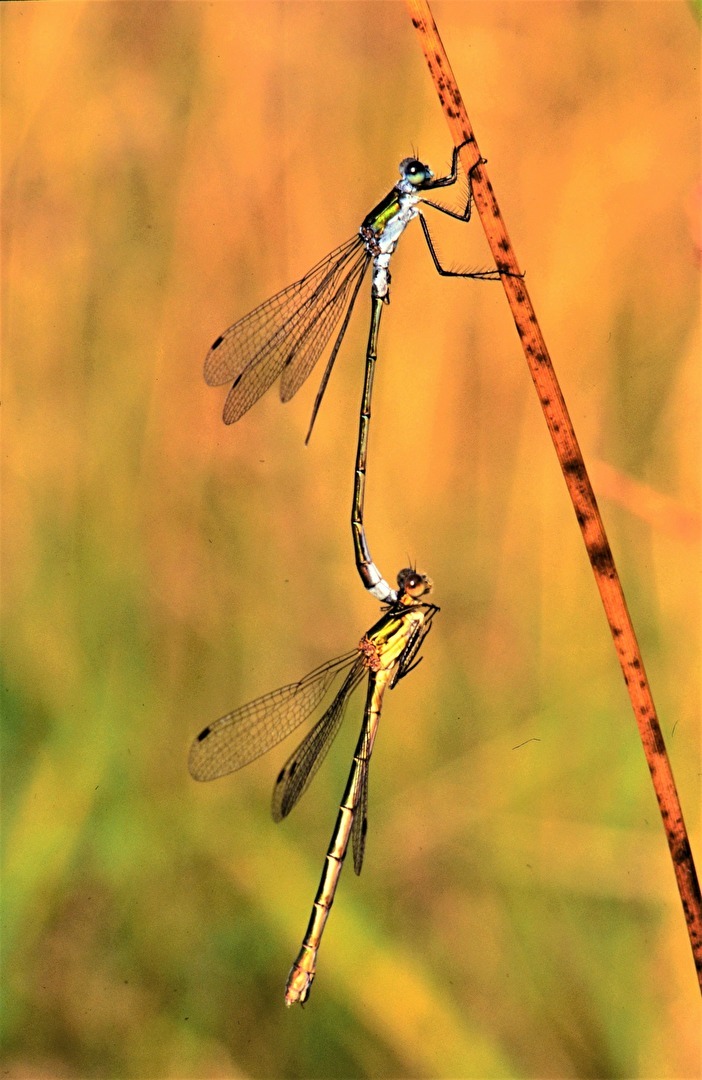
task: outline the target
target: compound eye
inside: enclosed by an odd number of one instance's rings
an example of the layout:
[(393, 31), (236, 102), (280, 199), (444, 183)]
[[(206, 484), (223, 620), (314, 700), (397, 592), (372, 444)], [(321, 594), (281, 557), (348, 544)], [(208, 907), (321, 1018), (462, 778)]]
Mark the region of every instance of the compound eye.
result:
[(401, 165), (401, 172), (405, 179), (409, 181), (412, 186), (421, 187), (427, 180), (431, 178), (431, 173), (427, 166), (417, 159), (408, 158), (403, 161)]
[(427, 168), (420, 162), (416, 160), (411, 163), (408, 173), (408, 178), (413, 185), (420, 186), (427, 180)]
[(400, 592), (413, 598), (420, 597), (431, 591), (432, 585), (430, 579), (425, 575), (413, 569), (409, 568), (401, 571), (398, 575), (398, 585)]

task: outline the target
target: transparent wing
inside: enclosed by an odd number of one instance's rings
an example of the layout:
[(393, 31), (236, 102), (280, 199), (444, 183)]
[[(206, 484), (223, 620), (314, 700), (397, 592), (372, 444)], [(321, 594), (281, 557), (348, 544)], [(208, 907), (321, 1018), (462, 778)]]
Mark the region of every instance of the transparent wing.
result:
[(315, 400), (305, 444), (309, 443), (317, 414), (327, 386), (335, 360), (347, 328), (369, 261), (367, 260), (357, 280), (347, 307), (346, 314), (339, 329), (334, 345), (331, 350)]
[[(295, 359), (283, 371), (281, 382), (281, 400), (285, 402), (291, 399), (309, 375), (316, 363), (348, 303), (349, 309), (342, 329), (345, 331), (355, 299), (369, 263), (369, 258), (364, 250), (357, 263), (352, 266), (335, 295), (320, 312), (305, 339), (301, 341)], [(340, 339), (334, 349), (334, 357), (339, 349)]]
[(233, 383), (225, 402), (223, 417), (226, 423), (233, 423), (246, 413), (282, 374), (281, 399), (288, 401), (310, 372), (327, 343), (342, 313), (354, 286), (364, 274), (369, 258), (364, 246), (360, 250), (354, 239), (354, 257), (333, 264), (317, 290), (299, 309), (290, 311), (285, 322), (259, 350)]
[(354, 870), (358, 876), (361, 872), (363, 863), (368, 822), (368, 789), (370, 760), (368, 756), (368, 731), (366, 727), (364, 743), (364, 759), (361, 765), (356, 786), (356, 810), (352, 827), (352, 842)]
[(431, 628), (433, 618), (438, 608), (433, 605), (426, 605), (427, 610), (424, 621), (416, 628), (416, 632), (411, 636), (404, 650), (399, 658), (398, 667), (391, 684), (392, 689), (399, 680), (408, 674), (420, 661), (415, 659), (425, 639)]
[(194, 779), (202, 781), (215, 779), (239, 769), (262, 755), (281, 741), (312, 713), (340, 673), (358, 659), (359, 651), (355, 649), (319, 667), (299, 681), (276, 690), (242, 706), (205, 727), (192, 743), (188, 759), (189, 770)]
[(232, 422), (243, 414), (289, 365), (296, 369), (298, 355), (306, 356), (308, 374), (330, 336), (356, 281), (362, 277), (370, 257), (360, 236), (356, 235), (327, 256), (302, 278), (262, 304), (232, 326), (213, 343), (204, 362), (204, 376), (208, 385), (220, 385), (235, 380), (227, 401), (225, 420)]
[(230, 327), (214, 342), (207, 355), (204, 364), (205, 381), (212, 386), (221, 385), (236, 377), (263, 351), (275, 346), (280, 337), (285, 337), (284, 333), (290, 320), (302, 318), (308, 308), (315, 306), (315, 300), (329, 288), (333, 288), (336, 277), (364, 242), (357, 235), (326, 256), (303, 277), (264, 302)]
[(341, 725), (348, 700), (367, 672), (362, 656), (358, 655), (357, 663), (350, 670), (330, 706), (314, 727), (292, 754), (280, 772), (275, 784), (272, 799), (272, 814), (275, 821), (280, 821), (289, 814), (307, 788), (324, 759)]

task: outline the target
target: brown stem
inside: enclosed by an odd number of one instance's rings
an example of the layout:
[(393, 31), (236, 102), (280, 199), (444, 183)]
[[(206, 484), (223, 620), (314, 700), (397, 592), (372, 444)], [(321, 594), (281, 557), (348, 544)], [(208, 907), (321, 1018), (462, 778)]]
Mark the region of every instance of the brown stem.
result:
[(699, 980), (702, 989), (702, 899), (684, 819), (637, 639), (598, 507), (568, 411), (524, 281), (519, 275), (519, 266), (481, 156), (475, 136), (432, 15), (426, 0), (406, 0), (455, 145), (466, 144), (461, 152), (462, 162), (472, 181), (473, 197), (496, 264), (501, 273), (501, 278), (531, 374), (572, 501), (603, 604), (635, 716), (668, 841)]

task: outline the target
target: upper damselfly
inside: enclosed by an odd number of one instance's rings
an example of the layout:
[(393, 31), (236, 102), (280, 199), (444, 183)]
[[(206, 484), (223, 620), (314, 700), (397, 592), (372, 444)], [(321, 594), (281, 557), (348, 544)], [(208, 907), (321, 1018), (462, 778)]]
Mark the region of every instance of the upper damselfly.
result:
[(382, 304), (389, 302), (390, 261), (403, 231), (413, 218), (418, 217), (436, 270), (445, 276), (491, 280), (499, 279), (499, 270), (463, 272), (442, 267), (420, 204), (462, 221), (470, 220), (472, 200), (468, 174), (467, 202), (461, 213), (425, 198), (424, 193), (453, 185), (457, 180), (460, 147), (454, 148), (450, 174), (436, 178), (428, 165), (415, 158), (405, 158), (399, 166), (400, 180), (366, 217), (355, 236), (333, 251), (299, 280), (257, 307), (218, 337), (210, 349), (204, 363), (205, 382), (214, 386), (232, 382), (224, 405), (223, 418), (228, 425), (241, 418), (280, 376), (281, 401), (289, 401), (309, 375), (341, 320), (315, 401), (307, 441), (311, 431), (366, 271), (372, 262), (372, 307), (355, 472), (352, 523), (356, 564), (364, 586), (380, 600), (393, 601), (397, 595), (374, 564), (365, 535), (363, 516), (371, 396)]
[(197, 781), (212, 780), (235, 771), (269, 751), (313, 713), (337, 679), (345, 676), (330, 705), (281, 769), (273, 789), (272, 812), (275, 821), (283, 820), (297, 803), (322, 762), (340, 726), (349, 698), (367, 675), (368, 686), (361, 730), (305, 937), (287, 980), (285, 1004), (305, 1003), (315, 975), (317, 955), (350, 839), (352, 843), (355, 873), (360, 874), (364, 857), (368, 815), (368, 783), (369, 765), (378, 726), (384, 694), (420, 662), (418, 654), (438, 608), (425, 599), (433, 588), (429, 578), (411, 568), (399, 572), (397, 598), (386, 606), (379, 620), (361, 639), (357, 648), (319, 667), (304, 678), (246, 704), (206, 727), (193, 742), (189, 757), (189, 771)]

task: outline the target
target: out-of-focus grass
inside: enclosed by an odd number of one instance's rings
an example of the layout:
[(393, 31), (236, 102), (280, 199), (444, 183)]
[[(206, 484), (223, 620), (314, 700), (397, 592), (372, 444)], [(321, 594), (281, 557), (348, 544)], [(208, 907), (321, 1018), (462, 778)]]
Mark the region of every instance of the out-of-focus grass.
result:
[[(309, 450), (302, 444), (315, 387), (283, 409), (272, 392), (233, 430), (219, 424), (223, 395), (203, 386), (200, 362), (210, 341), (231, 321), (300, 274), (347, 236), (395, 179), (397, 162), (414, 147), (439, 170), (451, 150), (402, 4), (97, 4), (3, 6), (4, 357), (3, 1018), (7, 1076), (234, 1077), (694, 1076), (699, 1054), (694, 978), (676, 891), (639, 743), (584, 552), (499, 286), (437, 280), (418, 231), (402, 240), (382, 332), (366, 511), (374, 556), (388, 575), (411, 558), (433, 575), (441, 611), (421, 668), (389, 698), (373, 765), (369, 849), (362, 881), (345, 871), (309, 1008), (288, 1014), (281, 1005), (284, 978), (304, 927), (354, 738), (354, 719), (294, 817), (277, 829), (268, 818), (268, 792), (286, 747), (227, 782), (195, 786), (184, 767), (189, 740), (207, 720), (352, 646), (377, 613), (356, 581), (348, 521), (367, 300), (359, 304)], [(699, 663), (697, 508), (699, 428), (697, 30), (684, 4), (436, 4), (436, 15), (535, 300), (587, 459), (603, 462), (603, 509), (642, 644), (690, 826), (697, 826)], [(437, 241), (447, 262), (481, 266), (487, 259), (479, 229), (436, 222)], [(646, 491), (666, 499), (655, 515)]]

